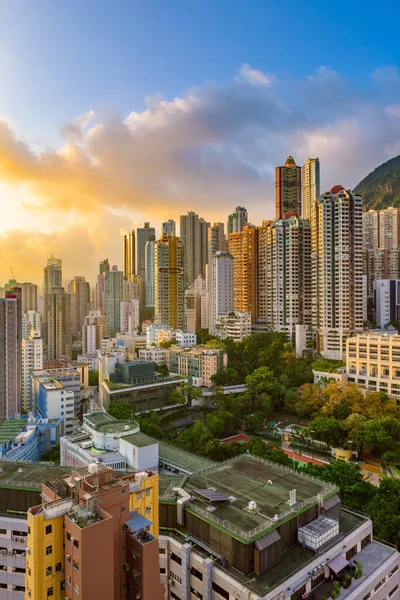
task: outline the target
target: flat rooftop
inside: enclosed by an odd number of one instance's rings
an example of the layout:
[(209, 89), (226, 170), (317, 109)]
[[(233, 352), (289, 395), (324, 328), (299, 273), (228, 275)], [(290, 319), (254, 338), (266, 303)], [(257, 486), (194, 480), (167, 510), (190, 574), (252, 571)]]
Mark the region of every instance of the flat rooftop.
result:
[(158, 440), (155, 439), (142, 433), (138, 432), (127, 436), (123, 436), (123, 440), (137, 447), (146, 447), (154, 445), (158, 443)]
[(195, 472), (201, 470), (217, 465), (218, 463), (204, 458), (181, 449), (181, 448), (163, 442), (159, 442), (159, 460), (170, 464), (191, 472)]
[[(337, 492), (336, 486), (272, 462), (250, 455), (242, 455), (234, 459), (221, 463), (189, 476), (183, 486), (184, 490), (192, 494), (196, 490), (212, 489), (227, 499), (210, 502), (198, 499), (186, 505), (186, 510), (191, 510), (201, 518), (217, 525), (234, 536), (247, 542), (258, 537), (264, 532), (275, 528), (281, 520), (317, 503), (320, 496), (327, 497)], [(296, 504), (290, 508), (289, 503), (290, 492), (296, 488)], [(256, 510), (249, 510), (249, 501), (256, 502)], [(213, 510), (207, 510), (210, 503)]]
[(43, 481), (53, 482), (67, 475), (71, 472), (71, 467), (61, 467), (42, 462), (33, 463), (0, 461), (0, 487), (37, 489), (41, 490)]
[(84, 415), (84, 425), (86, 423), (97, 431), (100, 431), (104, 433), (122, 433), (125, 431), (129, 432), (130, 431), (139, 428), (138, 424), (134, 419), (128, 420), (119, 420), (115, 418), (107, 413), (99, 410), (98, 412), (90, 413)]
[(23, 430), (24, 430), (28, 422), (28, 419), (9, 419), (5, 421), (0, 425), (0, 445), (10, 440)]

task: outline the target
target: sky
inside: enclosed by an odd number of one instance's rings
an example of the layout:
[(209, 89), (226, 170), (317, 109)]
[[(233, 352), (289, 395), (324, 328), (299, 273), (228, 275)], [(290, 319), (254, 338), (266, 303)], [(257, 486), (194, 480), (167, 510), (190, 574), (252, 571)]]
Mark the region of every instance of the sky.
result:
[(177, 0), (0, 0), (0, 284), (11, 278), (10, 266), (17, 280), (42, 283), (42, 271), (51, 252), (62, 259), (65, 279), (82, 274), (94, 283), (99, 261), (106, 257), (122, 269), (122, 234), (150, 220), (159, 232), (161, 222), (193, 210), (208, 221), (225, 221), (237, 204), (247, 206), (251, 223), (274, 217), (274, 168), (292, 154), (299, 165), (309, 157), (320, 157), (322, 188), (327, 189), (338, 183), (351, 189), (377, 165), (400, 153), (400, 48), (397, 31), (400, 8), (391, 0), (380, 11), (372, 0), (323, 2), (319, 0), (204, 0), (200, 2)]

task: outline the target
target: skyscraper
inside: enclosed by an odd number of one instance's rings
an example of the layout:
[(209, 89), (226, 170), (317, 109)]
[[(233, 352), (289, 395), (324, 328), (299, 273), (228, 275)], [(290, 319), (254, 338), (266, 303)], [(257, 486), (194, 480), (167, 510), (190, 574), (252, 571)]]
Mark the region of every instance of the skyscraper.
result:
[(206, 289), (206, 280), (199, 275), (191, 286), (185, 290), (185, 307), (186, 329), (189, 333), (196, 333), (199, 329), (208, 328), (208, 312), (207, 307), (208, 301), (208, 297)]
[(155, 282), (154, 286), (155, 298), (155, 322), (158, 324), (166, 324), (174, 328), (183, 329), (185, 321), (184, 296), (183, 252), (181, 241), (177, 237), (173, 238), (164, 235), (160, 240), (156, 241), (154, 251), (154, 268)]
[(311, 220), (311, 212), (313, 204), (316, 201), (320, 194), (320, 163), (319, 158), (308, 158), (302, 169), (302, 201), (303, 217)]
[(139, 323), (139, 298), (137, 297), (129, 301), (125, 301), (121, 302), (120, 309), (120, 327), (119, 329), (120, 333), (125, 334), (131, 335), (137, 330)]
[(211, 275), (210, 279), (211, 283), (209, 291), (210, 304), (209, 317), (209, 325), (210, 333), (214, 336), (217, 317), (220, 315), (225, 315), (231, 313), (234, 309), (234, 263), (233, 256), (228, 252), (218, 251), (211, 257), (211, 262), (209, 266)]
[(52, 287), (51, 292), (44, 295), (44, 340), (46, 348), (46, 356), (47, 360), (55, 360), (62, 356), (66, 356), (71, 357), (72, 334), (71, 321), (71, 296), (61, 287)]
[(90, 285), (83, 276), (75, 276), (73, 280), (68, 285), (68, 292), (71, 297), (71, 323), (73, 332), (77, 333), (81, 331), (84, 320), (89, 311), (90, 305)]
[(222, 251), (222, 252), (227, 250), (227, 242), (224, 230), (224, 223), (215, 223), (208, 228), (208, 264), (210, 265), (211, 261), (211, 257), (218, 251)]
[(5, 298), (0, 299), (0, 424), (6, 419), (11, 418), (21, 411), (22, 379), (22, 364), (21, 349), (22, 341), (21, 337), (22, 319), (20, 290), (18, 287), (13, 294), (13, 290), (7, 291)]
[(22, 407), (25, 411), (29, 411), (31, 408), (30, 404), (31, 394), (31, 370), (43, 369), (43, 341), (39, 334), (32, 330), (28, 338), (22, 340)]
[(232, 233), (237, 233), (242, 231), (244, 226), (248, 225), (248, 213), (246, 207), (237, 206), (234, 212), (228, 216), (227, 229), (227, 233), (228, 235)]
[(136, 250), (135, 237), (135, 231), (132, 229), (128, 234), (124, 235), (124, 277), (127, 279), (132, 279), (136, 272), (135, 254)]
[(180, 216), (180, 234), (184, 258), (184, 276), (185, 286), (190, 286), (199, 275), (206, 276), (207, 252), (207, 231), (210, 224), (191, 210), (187, 215)]
[(143, 228), (137, 228), (137, 268), (136, 272), (138, 276), (145, 280), (145, 249), (147, 241), (155, 241), (155, 231), (154, 227), (151, 227), (149, 222), (145, 222)]
[(234, 292), (234, 310), (241, 311), (251, 312), (252, 318), (252, 323), (257, 323), (257, 229), (253, 226), (246, 225), (240, 233), (233, 233), (229, 235), (229, 251), (233, 258)]
[(175, 237), (176, 235), (176, 224), (174, 220), (170, 219), (167, 221), (162, 223), (162, 236), (166, 235), (170, 237)]
[(346, 349), (346, 338), (363, 330), (363, 285), (362, 224), (362, 198), (347, 191), (342, 186), (338, 185), (320, 196), (313, 211), (312, 230), (312, 243), (313, 325), (317, 333), (317, 352), (330, 359), (342, 359)]
[(105, 273), (110, 270), (109, 263), (108, 259), (104, 259), (99, 265), (99, 274), (97, 275), (96, 288), (96, 309), (100, 311), (104, 316), (105, 312)]
[(22, 295), (22, 313), (26, 313), (29, 311), (37, 311), (37, 286), (38, 285), (26, 282), (18, 285), (21, 289)]
[[(150, 241), (146, 243), (145, 252), (145, 304), (146, 308), (154, 308), (154, 257), (155, 241)], [(164, 234), (169, 237), (175, 237), (174, 235)]]
[(44, 289), (43, 293), (46, 294), (51, 293), (51, 289), (54, 287), (62, 287), (62, 260), (51, 256), (47, 261), (47, 265), (44, 269)]
[(288, 156), (286, 160), (285, 165), (276, 167), (275, 171), (276, 175), (275, 183), (276, 187), (276, 218), (282, 218), (285, 213), (292, 210), (296, 216), (301, 216), (301, 167), (297, 166), (292, 156)]
[(111, 270), (105, 273), (105, 313), (107, 328), (109, 333), (115, 333), (119, 332), (120, 324), (120, 306), (123, 299), (123, 285), (124, 283), (123, 272), (118, 270), (117, 266), (113, 266)]
[(309, 221), (301, 217), (297, 217), (292, 213), (286, 213), (285, 218), (276, 220), (270, 224), (267, 230), (266, 301), (266, 309), (267, 323), (273, 331), (284, 331), (299, 356), (307, 348), (307, 342), (312, 342), (311, 291), (311, 226)]

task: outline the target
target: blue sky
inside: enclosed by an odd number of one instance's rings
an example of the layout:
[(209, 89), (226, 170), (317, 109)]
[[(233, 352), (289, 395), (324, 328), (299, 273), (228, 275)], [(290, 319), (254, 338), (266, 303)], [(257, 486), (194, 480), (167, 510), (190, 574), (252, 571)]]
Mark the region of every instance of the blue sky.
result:
[(112, 263), (121, 264), (121, 234), (149, 219), (159, 229), (162, 221), (193, 209), (209, 221), (224, 220), (237, 204), (248, 206), (251, 221), (256, 224), (274, 215), (274, 168), (291, 153), (299, 165), (309, 156), (320, 156), (323, 190), (337, 183), (353, 188), (372, 168), (400, 153), (400, 92), (398, 26), (400, 11), (396, 2), (349, 1), (255, 0), (0, 0), (0, 282), (8, 278), (11, 261), (21, 277), (40, 280), (42, 267), (51, 250), (65, 259), (65, 276), (86, 275), (93, 281), (97, 263), (107, 255)]
[(86, 110), (120, 110), (122, 114), (143, 108), (143, 97), (160, 93), (168, 100), (182, 94), (189, 88), (207, 81), (228, 82), (243, 62), (281, 77), (302, 77), (314, 72), (323, 64), (364, 87), (366, 79), (375, 68), (399, 63), (398, 24), (400, 10), (396, 2), (385, 2), (381, 11), (376, 2), (355, 0), (330, 2), (294, 0), (185, 0), (67, 0), (1, 0), (0, 7), (1, 37), (0, 41), (2, 80), (0, 95), (0, 111), (14, 121), (17, 127), (44, 143), (53, 142), (58, 127)]

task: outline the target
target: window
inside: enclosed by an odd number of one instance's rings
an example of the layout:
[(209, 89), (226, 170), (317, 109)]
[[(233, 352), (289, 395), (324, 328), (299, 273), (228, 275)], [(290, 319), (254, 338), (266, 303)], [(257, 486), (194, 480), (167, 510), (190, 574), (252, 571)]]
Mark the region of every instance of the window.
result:
[(72, 563), (73, 564), (73, 568), (77, 571), (79, 571), (79, 563), (75, 560), (73, 560)]
[(124, 524), (121, 528), (121, 532), (125, 532), (126, 531), (126, 527)]
[(52, 554), (52, 547), (51, 545), (47, 547), (46, 548), (46, 555), (48, 555)]
[(145, 514), (150, 514), (151, 510), (151, 507), (146, 507), (145, 512)]
[(389, 572), (388, 577), (390, 578), (397, 572), (399, 567), (398, 566), (397, 564), (392, 570), (392, 571)]
[(160, 572), (161, 574), (165, 574), (166, 573), (166, 569), (164, 567), (160, 567)]
[(58, 572), (59, 572), (63, 569), (62, 568), (61, 562), (58, 562), (55, 567), (55, 571)]
[(126, 511), (126, 507), (124, 505), (121, 509), (122, 512), (125, 512)]
[(363, 600), (369, 600), (370, 596), (371, 596), (371, 592), (370, 592), (365, 596), (364, 596)]
[(391, 598), (399, 588), (399, 587), (398, 583), (389, 593), (389, 598)]
[(201, 600), (202, 600), (203, 597), (201, 593), (200, 593), (196, 590), (194, 588), (190, 587), (190, 592), (195, 596)]
[(374, 590), (375, 592), (379, 590), (382, 585), (384, 585), (385, 581), (385, 578), (383, 578), (374, 588)]
[(124, 551), (126, 550), (126, 545), (122, 545), (121, 550)]
[(357, 554), (357, 545), (355, 545), (346, 552), (346, 559), (349, 560), (356, 554)]
[(136, 495), (136, 499), (138, 500), (142, 498), (142, 492), (137, 492)]
[(67, 553), (66, 556), (66, 560), (69, 562), (71, 562), (71, 555)]
[(47, 597), (50, 597), (54, 595), (54, 591), (53, 587), (51, 587), (47, 589)]
[(71, 536), (70, 532), (66, 531), (66, 537), (68, 541), (71, 541)]
[(47, 568), (46, 566), (46, 576), (48, 576), (52, 575), (52, 566), (48, 566)]
[(147, 497), (150, 496), (151, 492), (151, 489), (150, 488), (145, 490), (145, 494)]
[(191, 566), (190, 569), (190, 573), (195, 577), (201, 581), (203, 581), (203, 574), (198, 570), (195, 567)]
[(49, 534), (53, 533), (52, 532), (52, 525), (50, 524), (46, 526), (45, 531), (46, 535)]
[(30, 526), (28, 526), (28, 535), (30, 535), (31, 531)]
[(224, 589), (214, 582), (212, 582), (212, 589), (218, 594), (227, 600), (229, 600), (229, 593)]
[(180, 565), (182, 564), (181, 558), (175, 554), (176, 553), (171, 552), (170, 558), (175, 562)]
[(79, 548), (79, 540), (75, 539), (74, 538), (73, 545), (77, 548)]
[(125, 494), (126, 493), (126, 489), (121, 489), (121, 494)]
[(65, 581), (61, 581), (63, 582), (60, 582), (60, 591), (64, 591), (65, 589)]
[(74, 591), (78, 593), (79, 595), (79, 585), (75, 582), (74, 581), (73, 586)]
[(7, 530), (5, 529), (0, 529), (0, 535), (5, 535), (7, 534)]
[(72, 578), (71, 580), (71, 576), (67, 575), (67, 576), (66, 580), (68, 584), (71, 584)]
[(170, 591), (170, 597), (174, 599), (175, 600), (180, 600), (179, 596), (178, 596), (172, 591)]

